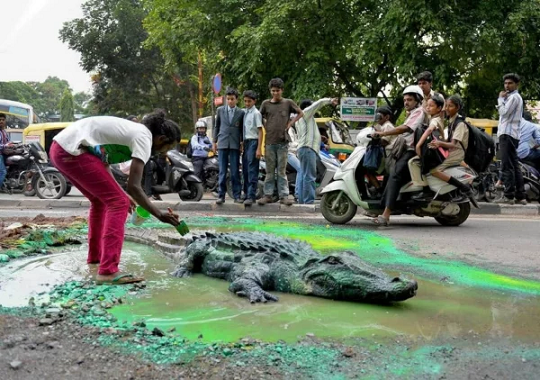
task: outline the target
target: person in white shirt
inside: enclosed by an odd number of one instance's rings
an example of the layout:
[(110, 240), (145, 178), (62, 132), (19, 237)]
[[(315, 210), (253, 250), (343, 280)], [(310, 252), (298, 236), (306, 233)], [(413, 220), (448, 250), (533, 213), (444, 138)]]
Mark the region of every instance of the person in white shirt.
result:
[(502, 179), (505, 187), (504, 192), (504, 196), (499, 203), (514, 204), (517, 202), (521, 204), (527, 204), (525, 197), (524, 182), (518, 161), (517, 149), (519, 144), (520, 128), (523, 112), (523, 101), (518, 91), (520, 78), (517, 74), (511, 73), (503, 76), (504, 84), (504, 91), (500, 92), (498, 100), (499, 124), (498, 129), (499, 147), (501, 154), (501, 163)]
[[(179, 224), (178, 215), (160, 210), (149, 201), (142, 188), (141, 181), (144, 167), (153, 152), (165, 152), (173, 148), (180, 140), (180, 130), (176, 123), (166, 119), (163, 113), (150, 114), (141, 124), (115, 117), (105, 116), (90, 117), (74, 122), (55, 136), (50, 149), (50, 158), (55, 167), (91, 202), (88, 223), (88, 243), (89, 247), (87, 263), (100, 265), (96, 279), (97, 283), (125, 284), (144, 281), (143, 278), (119, 272), (119, 265), (124, 237), (124, 226), (129, 210), (135, 207), (135, 202), (161, 221), (175, 226)], [(127, 191), (129, 196), (124, 192), (112, 176), (109, 165), (124, 162), (131, 159), (132, 163), (130, 167)]]

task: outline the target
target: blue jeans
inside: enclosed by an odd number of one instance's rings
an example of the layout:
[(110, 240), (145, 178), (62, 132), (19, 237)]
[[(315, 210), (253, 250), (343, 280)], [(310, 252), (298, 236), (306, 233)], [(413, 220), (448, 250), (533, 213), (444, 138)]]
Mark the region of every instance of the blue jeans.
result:
[(531, 149), (529, 155), (521, 161), (532, 164), (536, 170), (540, 171), (540, 150), (536, 149)]
[(247, 199), (256, 200), (256, 195), (258, 186), (259, 164), (259, 160), (256, 156), (256, 152), (258, 147), (258, 139), (249, 139), (244, 141), (244, 149), (242, 157), (242, 162), (244, 185), (244, 192)]
[(218, 152), (219, 176), (219, 198), (225, 198), (227, 191), (227, 171), (230, 163), (230, 173), (233, 190), (233, 195), (235, 199), (239, 199), (241, 196), (241, 187), (239, 169), (240, 150), (236, 149), (219, 149)]
[(272, 197), (274, 193), (275, 185), (275, 179), (276, 167), (277, 169), (277, 182), (279, 197), (281, 198), (285, 198), (289, 196), (288, 183), (286, 173), (287, 158), (288, 152), (288, 143), (282, 144), (265, 145), (266, 175), (264, 189), (265, 196)]
[(317, 153), (312, 149), (308, 147), (300, 147), (298, 150), (298, 156), (301, 166), (302, 177), (299, 183), (299, 187), (298, 191), (299, 197), (298, 204), (313, 204), (315, 199), (316, 189), (316, 182), (315, 184), (317, 165)]
[(1, 153), (0, 156), (0, 187), (2, 187), (4, 181), (7, 173), (7, 170), (4, 161), (4, 157)]
[(288, 163), (294, 168), (297, 173), (296, 175), (295, 190), (295, 198), (299, 199), (299, 190), (298, 190), (300, 185), (302, 173), (301, 169), (301, 165), (299, 160), (295, 154), (289, 152), (288, 155)]

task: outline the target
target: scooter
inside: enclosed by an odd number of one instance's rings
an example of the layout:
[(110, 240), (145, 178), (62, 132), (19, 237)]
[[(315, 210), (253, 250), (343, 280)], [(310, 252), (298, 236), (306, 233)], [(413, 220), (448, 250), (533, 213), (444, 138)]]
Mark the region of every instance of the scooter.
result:
[[(403, 214), (433, 217), (440, 224), (446, 226), (458, 226), (466, 221), (470, 213), (470, 200), (459, 192), (456, 187), (428, 174), (417, 181), (412, 180), (401, 188), (399, 197), (393, 214), (398, 215)], [(376, 131), (372, 128), (366, 128), (360, 132), (358, 138), (359, 144), (347, 160), (343, 163), (334, 176), (334, 181), (329, 184), (322, 190), (321, 211), (326, 220), (335, 224), (344, 224), (350, 221), (356, 214), (358, 206), (374, 215), (379, 215), (384, 211), (380, 200), (364, 200), (361, 196), (357, 181), (364, 181), (364, 175), (358, 176), (356, 172), (363, 173), (362, 167), (360, 166), (368, 145), (372, 138), (371, 134)], [(460, 166), (447, 168), (444, 172), (464, 183), (471, 183), (478, 176), (472, 169)], [(427, 198), (415, 198), (414, 196), (420, 194), (427, 185), (436, 194)], [(409, 162), (410, 169), (413, 163)]]
[[(197, 202), (201, 200), (204, 192), (203, 184), (199, 178), (194, 173), (193, 165), (187, 156), (175, 150), (171, 150), (166, 153), (167, 159), (167, 163), (165, 179), (164, 183), (152, 186), (152, 194), (158, 194), (177, 193), (182, 201), (193, 201)], [(128, 176), (121, 171), (118, 165), (111, 165), (111, 170), (115, 179), (123, 189), (127, 189), (127, 184)]]

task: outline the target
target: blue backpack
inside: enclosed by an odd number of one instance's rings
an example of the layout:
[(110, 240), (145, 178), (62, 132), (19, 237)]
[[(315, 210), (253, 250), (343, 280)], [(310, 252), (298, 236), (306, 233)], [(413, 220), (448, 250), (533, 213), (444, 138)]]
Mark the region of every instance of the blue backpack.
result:
[(380, 146), (380, 142), (375, 143), (372, 141), (368, 146), (365, 153), (363, 161), (363, 167), (368, 170), (373, 171), (377, 171), (381, 165), (384, 155), (384, 147)]

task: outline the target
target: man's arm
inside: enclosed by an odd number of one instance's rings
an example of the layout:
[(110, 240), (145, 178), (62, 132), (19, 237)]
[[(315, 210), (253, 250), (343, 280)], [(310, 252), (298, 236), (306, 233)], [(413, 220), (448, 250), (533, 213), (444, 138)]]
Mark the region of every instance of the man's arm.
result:
[(214, 127), (213, 134), (213, 150), (215, 154), (217, 150), (218, 138), (220, 128), (221, 120), (220, 114), (221, 108), (221, 107), (217, 109), (217, 113)]
[[(513, 112), (517, 109), (519, 102), (517, 98), (517, 96), (510, 96), (509, 98), (505, 98), (501, 97), (498, 98), (498, 111), (500, 116), (505, 116)], [(504, 101), (507, 100), (506, 102)]]
[(292, 110), (297, 113), (295, 118), (294, 118), (288, 122), (287, 127), (287, 131), (292, 126), (299, 120), (303, 117), (304, 117), (304, 113), (298, 106), (298, 105), (291, 100), (291, 102), (290, 100)]
[(536, 142), (535, 148), (538, 148), (536, 147), (540, 146), (540, 129), (539, 131), (540, 126), (534, 124), (533, 138)]
[(171, 224), (176, 227), (179, 223), (177, 216), (170, 213), (162, 212), (149, 201), (141, 186), (143, 172), (145, 164), (141, 159), (136, 158), (132, 158), (132, 162), (128, 179), (127, 190), (128, 194), (142, 207), (162, 222)]
[(320, 109), (326, 105), (330, 104), (331, 100), (331, 98), (322, 98), (315, 102), (311, 105), (303, 110), (304, 116), (307, 119), (313, 117), (316, 112)]

